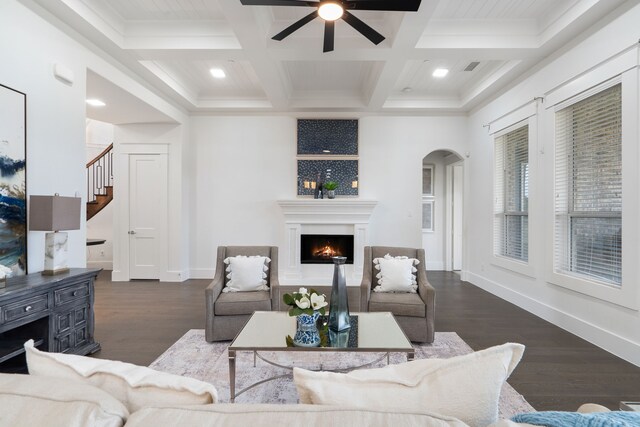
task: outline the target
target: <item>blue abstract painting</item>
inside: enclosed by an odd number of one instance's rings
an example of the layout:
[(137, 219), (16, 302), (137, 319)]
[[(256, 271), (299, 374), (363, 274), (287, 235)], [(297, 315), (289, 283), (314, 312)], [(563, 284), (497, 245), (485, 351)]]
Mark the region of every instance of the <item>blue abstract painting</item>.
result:
[(11, 269), (14, 275), (21, 275), (26, 274), (27, 267), (26, 208), (26, 95), (0, 84), (0, 264)]

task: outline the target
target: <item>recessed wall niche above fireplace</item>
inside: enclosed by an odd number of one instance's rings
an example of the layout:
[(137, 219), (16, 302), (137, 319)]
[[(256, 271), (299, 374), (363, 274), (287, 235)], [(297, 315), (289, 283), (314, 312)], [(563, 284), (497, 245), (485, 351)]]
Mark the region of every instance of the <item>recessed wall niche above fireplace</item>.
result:
[(354, 246), (354, 235), (308, 234), (301, 234), (301, 243), (300, 260), (301, 264), (333, 264), (332, 257), (337, 256), (343, 256), (347, 258), (346, 264), (353, 264)]

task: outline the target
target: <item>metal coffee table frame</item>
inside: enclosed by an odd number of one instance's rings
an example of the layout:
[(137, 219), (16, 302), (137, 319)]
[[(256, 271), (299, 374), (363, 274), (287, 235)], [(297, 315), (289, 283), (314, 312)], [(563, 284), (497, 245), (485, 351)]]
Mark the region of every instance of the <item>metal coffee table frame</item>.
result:
[[(329, 352), (384, 353), (380, 357), (363, 364), (338, 369), (333, 372), (345, 372), (370, 366), (385, 359), (390, 363), (390, 353), (405, 353), (409, 362), (415, 358), (415, 350), (391, 313), (358, 313), (360, 325), (364, 325), (366, 333), (367, 322), (378, 322), (390, 330), (391, 337), (385, 337), (396, 345), (383, 346), (385, 339), (381, 337), (379, 347), (371, 338), (360, 347), (354, 348), (342, 348), (320, 347), (307, 348), (303, 347), (287, 347), (285, 339), (286, 335), (292, 335), (295, 330), (295, 318), (289, 317), (286, 312), (255, 312), (230, 345), (228, 349), (230, 389), (230, 401), (235, 403), (235, 398), (245, 392), (257, 386), (280, 378), (291, 377), (292, 373), (279, 375), (256, 382), (236, 392), (236, 356), (237, 352), (245, 351), (252, 352), (254, 356), (254, 368), (258, 358), (271, 365), (292, 371), (294, 367), (277, 363), (261, 355), (259, 351), (282, 352)], [(258, 334), (255, 345), (246, 342), (247, 336), (255, 332), (248, 329), (256, 326), (264, 327), (264, 325), (275, 326), (276, 330), (270, 330), (272, 336), (281, 338), (265, 344), (268, 339), (262, 334)], [(319, 370), (324, 370), (321, 365)]]

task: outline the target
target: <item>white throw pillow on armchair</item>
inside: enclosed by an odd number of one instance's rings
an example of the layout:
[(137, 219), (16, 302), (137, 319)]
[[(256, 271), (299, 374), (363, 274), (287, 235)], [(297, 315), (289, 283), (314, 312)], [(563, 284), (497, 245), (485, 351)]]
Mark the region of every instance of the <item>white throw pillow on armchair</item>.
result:
[(513, 342), (469, 354), (446, 359), (422, 359), (382, 368), (356, 370), (346, 374), (327, 372), (314, 372), (294, 367), (294, 380), (301, 403), (306, 404), (338, 405), (345, 404), (356, 407), (399, 409), (428, 411), (457, 418), (472, 427), (485, 427), (497, 421), (500, 392), (504, 383), (521, 359), (524, 349), (523, 345)]
[(234, 292), (255, 291), (268, 290), (267, 282), (268, 264), (272, 259), (262, 256), (244, 256), (240, 255), (235, 257), (228, 257), (223, 261), (226, 265), (227, 279), (229, 279), (222, 292)]
[(419, 264), (419, 260), (402, 256), (393, 257), (387, 254), (381, 258), (376, 258), (373, 260), (374, 266), (377, 271), (376, 277), (379, 285), (374, 288), (374, 292), (405, 292), (417, 293), (417, 282), (415, 273), (418, 271), (414, 266)]

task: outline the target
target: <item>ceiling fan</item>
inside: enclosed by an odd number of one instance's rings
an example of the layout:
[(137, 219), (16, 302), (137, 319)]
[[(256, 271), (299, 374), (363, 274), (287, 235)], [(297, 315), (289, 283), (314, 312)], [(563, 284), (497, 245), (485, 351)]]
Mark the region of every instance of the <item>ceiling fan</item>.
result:
[(331, 0), (309, 1), (287, 0), (240, 0), (243, 5), (278, 6), (291, 6), (314, 7), (315, 11), (297, 21), (271, 38), (275, 40), (280, 41), (316, 18), (319, 17), (325, 20), (323, 52), (334, 51), (335, 20), (342, 19), (376, 45), (382, 42), (386, 38), (358, 18), (349, 12), (349, 10), (392, 11), (414, 12), (418, 10), (421, 0)]

